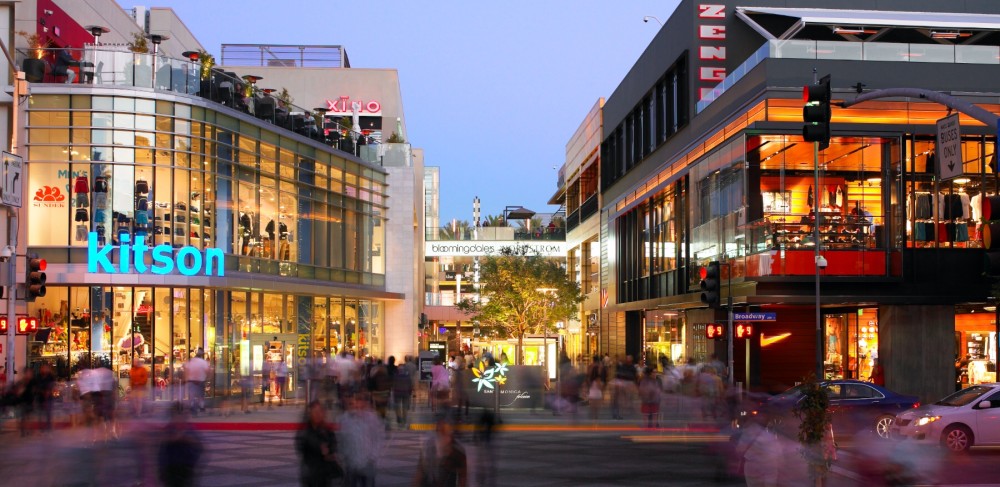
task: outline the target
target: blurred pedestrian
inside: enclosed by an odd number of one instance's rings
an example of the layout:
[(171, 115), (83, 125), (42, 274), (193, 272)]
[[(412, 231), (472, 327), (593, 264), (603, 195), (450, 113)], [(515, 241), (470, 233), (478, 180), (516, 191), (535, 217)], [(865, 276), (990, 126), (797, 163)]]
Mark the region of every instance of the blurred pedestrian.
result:
[(204, 349), (198, 348), (194, 357), (190, 358), (184, 366), (184, 378), (188, 385), (188, 391), (191, 411), (195, 414), (200, 411), (205, 411), (205, 403), (204, 399), (205, 391), (205, 386), (211, 366), (204, 358)]
[(133, 364), (129, 372), (130, 388), (130, 398), (135, 416), (138, 417), (143, 414), (143, 409), (149, 382), (149, 370), (145, 365), (143, 359), (137, 358)]
[(880, 386), (885, 386), (885, 379), (884, 370), (878, 358), (875, 358), (873, 367), (870, 375), (870, 379), (873, 384)]
[(639, 386), (639, 394), (641, 405), (641, 413), (646, 417), (646, 428), (659, 428), (659, 418), (661, 395), (661, 386), (659, 381), (651, 367), (646, 367)]
[(384, 424), (388, 427), (387, 418), (387, 413), (391, 392), (392, 385), (387, 368), (379, 358), (370, 371), (371, 395), (373, 405), (377, 414)]
[(103, 438), (105, 441), (112, 437), (117, 439), (117, 431), (115, 421), (115, 412), (117, 400), (117, 384), (113, 373), (108, 364), (103, 364), (93, 370), (94, 379), (97, 389), (95, 393), (95, 409), (99, 425), (103, 430)]
[(300, 479), (302, 487), (326, 487), (332, 484), (333, 479), (343, 477), (343, 471), (338, 461), (338, 446), (333, 426), (326, 421), (326, 411), (321, 402), (312, 400), (307, 407), (304, 425), (295, 436), (295, 445), (297, 453), (301, 457), (300, 472)]
[(701, 372), (697, 375), (696, 388), (697, 394), (701, 401), (701, 410), (703, 419), (718, 419), (720, 415), (720, 411), (724, 392), (724, 387), (722, 381), (718, 376), (714, 367), (707, 365), (702, 367)]
[(433, 366), (431, 368), (431, 384), (432, 410), (440, 414), (446, 414), (450, 397), (450, 375), (441, 358), (435, 357)]
[(468, 472), (467, 457), (464, 448), (454, 435), (454, 424), (447, 419), (441, 417), (436, 424), (435, 433), (424, 441), (420, 454), (414, 485), (418, 487), (466, 487), (468, 483)]
[(158, 455), (159, 477), (164, 486), (171, 487), (182, 487), (195, 485), (197, 469), (204, 449), (201, 438), (192, 427), (188, 421), (185, 407), (179, 401), (171, 408), (170, 417), (164, 432), (164, 438), (159, 448)]
[(289, 371), (287, 364), (284, 359), (278, 361), (274, 368), (275, 382), (275, 394), (277, 394), (279, 399), (279, 406), (283, 406), (285, 396), (287, 389), (287, 383)]
[(43, 362), (34, 378), (34, 384), (31, 388), (34, 396), (35, 408), (43, 424), (42, 429), (47, 432), (52, 430), (52, 423), (53, 407), (56, 379), (52, 366), (45, 362)]
[(742, 429), (736, 451), (737, 459), (742, 461), (743, 471), (748, 487), (777, 487), (779, 473), (784, 461), (784, 455), (783, 442), (779, 441), (778, 434), (771, 426), (768, 415), (762, 410), (748, 420)]
[(29, 368), (25, 368), (19, 380), (14, 384), (14, 395), (20, 416), (19, 426), (20, 436), (25, 437), (31, 435), (30, 426), (30, 418), (34, 410), (35, 402), (35, 394), (34, 390), (36, 383), (33, 371)]
[(376, 463), (381, 451), (385, 433), (383, 424), (371, 409), (369, 399), (362, 394), (357, 394), (348, 401), (348, 409), (340, 418), (340, 431), (341, 457), (345, 471), (345, 487), (371, 487), (375, 486), (376, 468)]
[(632, 355), (627, 355), (624, 363), (620, 363), (616, 366), (615, 373), (615, 377), (612, 389), (612, 415), (614, 419), (623, 419), (624, 410), (630, 408), (631, 404), (631, 399), (634, 393), (637, 383), (637, 376), (634, 361)]
[(266, 359), (261, 363), (261, 385), (262, 392), (260, 402), (262, 404), (266, 403), (268, 408), (271, 409), (271, 400), (268, 396), (271, 390), (271, 383), (273, 376), (273, 367), (270, 361)]
[[(408, 424), (407, 418), (411, 404), (414, 387), (414, 382), (415, 370), (410, 356), (406, 356), (403, 364), (397, 367), (392, 379), (392, 393), (397, 426), (402, 427)], [(391, 362), (394, 357), (390, 357)]]

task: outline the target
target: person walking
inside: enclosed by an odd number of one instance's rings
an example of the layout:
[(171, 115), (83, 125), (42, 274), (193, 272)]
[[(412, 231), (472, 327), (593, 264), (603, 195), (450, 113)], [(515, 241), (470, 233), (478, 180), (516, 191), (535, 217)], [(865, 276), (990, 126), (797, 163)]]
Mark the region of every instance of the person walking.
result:
[(466, 487), (468, 483), (468, 468), (467, 457), (464, 447), (454, 436), (454, 424), (447, 419), (441, 418), (437, 420), (434, 434), (425, 440), (420, 453), (414, 485), (418, 487)]
[(187, 420), (186, 408), (179, 401), (171, 409), (169, 421), (165, 428), (164, 439), (160, 445), (158, 455), (159, 478), (163, 485), (170, 487), (186, 487), (195, 485), (197, 470), (204, 448), (201, 438)]
[(372, 401), (376, 412), (381, 420), (385, 423), (388, 429), (387, 413), (391, 392), (392, 384), (388, 370), (380, 358), (370, 371)]
[(432, 400), (432, 411), (438, 414), (446, 414), (450, 396), (450, 375), (441, 358), (437, 356), (434, 360), (434, 364), (431, 368), (431, 383), (430, 387)]
[(340, 417), (340, 438), (342, 446), (341, 455), (345, 471), (345, 487), (371, 487), (375, 486), (376, 462), (381, 451), (385, 433), (383, 425), (376, 414), (371, 410), (369, 399), (363, 394), (357, 394), (348, 401), (348, 410)]
[(289, 371), (288, 367), (284, 359), (278, 361), (274, 369), (275, 375), (275, 392), (278, 396), (279, 400), (279, 406), (283, 406)]
[(646, 367), (639, 386), (639, 393), (641, 404), (641, 411), (646, 419), (646, 427), (651, 429), (655, 427), (659, 429), (659, 416), (661, 396), (661, 385), (654, 371), (651, 367)]
[[(401, 428), (408, 424), (407, 418), (411, 404), (414, 387), (414, 368), (411, 356), (406, 356), (403, 364), (397, 367), (392, 379), (392, 394), (397, 426)], [(390, 356), (390, 360), (395, 359)]]
[(204, 358), (204, 349), (198, 348), (194, 357), (190, 358), (184, 366), (184, 378), (188, 385), (188, 390), (191, 412), (196, 415), (200, 411), (205, 412), (205, 406), (204, 396), (205, 392), (205, 386), (211, 366)]
[(619, 363), (615, 370), (615, 379), (612, 394), (612, 413), (614, 419), (623, 419), (623, 410), (629, 408), (637, 383), (637, 375), (633, 357), (631, 355), (627, 355), (624, 363)]
[(343, 470), (338, 462), (338, 456), (337, 441), (333, 426), (326, 421), (326, 410), (320, 401), (314, 400), (307, 406), (304, 424), (295, 436), (295, 445), (296, 451), (300, 457), (300, 479), (302, 487), (329, 487), (334, 479), (343, 476)]
[(137, 358), (129, 371), (130, 389), (129, 393), (134, 415), (139, 418), (143, 413), (143, 409), (149, 382), (149, 370), (145, 365), (143, 359)]

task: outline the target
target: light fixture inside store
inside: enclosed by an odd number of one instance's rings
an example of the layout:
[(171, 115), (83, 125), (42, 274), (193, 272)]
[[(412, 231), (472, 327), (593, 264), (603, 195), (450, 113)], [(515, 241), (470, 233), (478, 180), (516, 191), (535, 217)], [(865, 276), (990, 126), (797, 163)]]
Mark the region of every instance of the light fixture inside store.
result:
[(956, 184), (962, 185), (971, 182), (971, 179), (967, 178), (957, 178), (952, 181)]
[(869, 178), (866, 180), (869, 185), (880, 184), (881, 182), (881, 178), (877, 177), (871, 177), (873, 178)]
[(858, 27), (833, 27), (833, 33), (838, 34), (860, 35), (861, 34), (874, 34), (878, 32), (878, 30), (870, 28)]
[(989, 305), (991, 306), (984, 306), (984, 308), (983, 309), (988, 312), (995, 312), (996, 310), (996, 306)]
[(971, 36), (971, 33), (967, 33), (958, 31), (931, 31), (931, 39), (956, 39), (962, 37), (962, 38)]

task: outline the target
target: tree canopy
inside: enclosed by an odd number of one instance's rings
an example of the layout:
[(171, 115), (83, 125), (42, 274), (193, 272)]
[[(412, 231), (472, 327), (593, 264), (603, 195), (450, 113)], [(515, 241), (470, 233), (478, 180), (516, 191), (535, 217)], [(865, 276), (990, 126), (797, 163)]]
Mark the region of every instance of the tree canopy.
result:
[(504, 247), (499, 256), (488, 256), (481, 262), (480, 275), (480, 300), (465, 299), (456, 306), (471, 315), (473, 320), (479, 320), (480, 326), (495, 330), (501, 338), (517, 338), (518, 363), (523, 365), (523, 339), (526, 334), (538, 334), (555, 331), (556, 322), (573, 319), (583, 298), (578, 284), (567, 275), (566, 271), (556, 260), (531, 253), (527, 247)]

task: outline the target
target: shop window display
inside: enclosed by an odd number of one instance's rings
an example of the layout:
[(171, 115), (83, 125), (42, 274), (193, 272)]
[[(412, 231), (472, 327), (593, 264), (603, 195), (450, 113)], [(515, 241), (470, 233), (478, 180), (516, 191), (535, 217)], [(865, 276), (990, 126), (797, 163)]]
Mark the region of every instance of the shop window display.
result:
[(824, 375), (826, 379), (854, 379), (872, 382), (875, 363), (878, 359), (878, 332), (877, 309), (868, 308), (849, 313), (824, 315), (825, 338), (824, 343)]
[(997, 382), (997, 360), (996, 351), (997, 339), (996, 326), (994, 322), (996, 315), (995, 306), (969, 305), (956, 306), (955, 324), (956, 368), (956, 388), (983, 383)]
[(837, 250), (883, 248), (885, 223), (882, 199), (883, 178), (882, 174), (884, 146), (890, 141), (875, 138), (855, 139), (850, 141), (832, 143), (823, 156), (826, 160), (817, 188), (813, 171), (813, 145), (804, 143), (797, 137), (775, 136), (754, 137), (748, 144), (757, 145), (754, 150), (748, 152), (748, 158), (759, 159), (760, 175), (760, 199), (766, 249), (812, 249), (816, 246), (814, 229), (818, 212), (820, 219), (820, 238), (824, 248)]
[(946, 181), (938, 181), (934, 176), (937, 159), (932, 140), (920, 139), (913, 142), (912, 157), (908, 158), (907, 168), (909, 172), (906, 199), (906, 224), (907, 246), (917, 248), (937, 247), (976, 248), (981, 246), (982, 218), (982, 195), (991, 189), (993, 181), (979, 176), (992, 171), (987, 162), (992, 156), (991, 143), (987, 144), (979, 137), (965, 137), (962, 144), (962, 154), (965, 161), (965, 176)]

